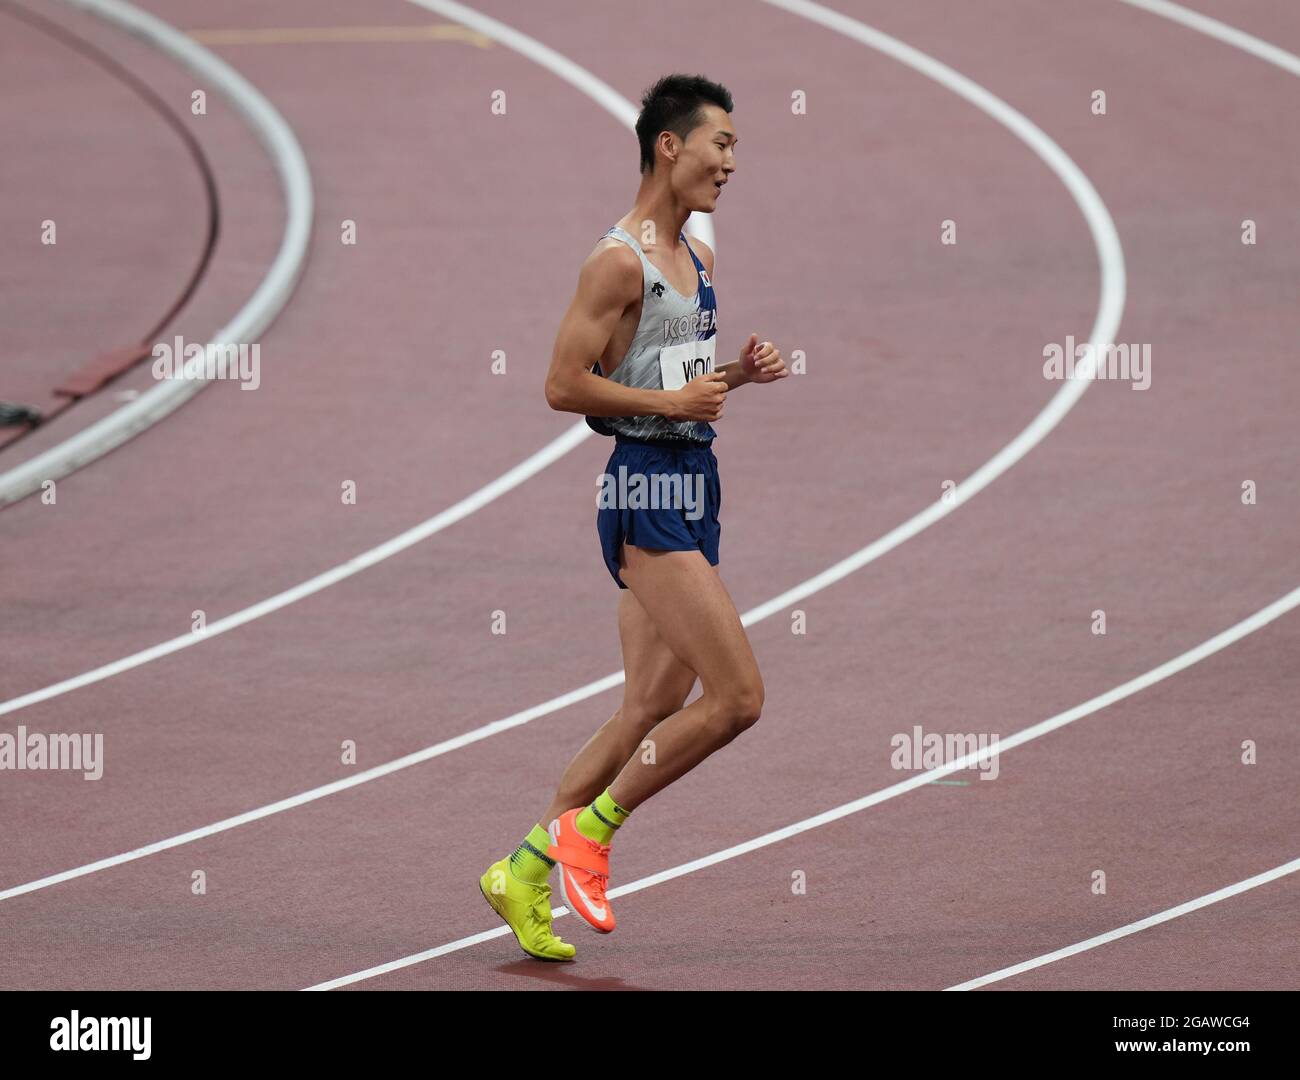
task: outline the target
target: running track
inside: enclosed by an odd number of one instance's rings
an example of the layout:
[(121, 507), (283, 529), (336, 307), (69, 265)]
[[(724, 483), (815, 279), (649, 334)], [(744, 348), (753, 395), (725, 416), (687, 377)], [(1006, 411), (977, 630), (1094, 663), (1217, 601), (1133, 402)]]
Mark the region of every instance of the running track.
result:
[[(804, 601), (805, 636), (782, 610), (750, 630), (768, 688), (764, 717), (753, 730), (641, 809), (619, 842), (614, 884), (636, 882), (898, 784), (889, 738), (912, 729), (1010, 735), (1152, 670), (1300, 586), (1294, 397), (1297, 145), (1286, 135), (1300, 83), (1276, 65), (1125, 3), (840, 3), (839, 9), (951, 66), (1029, 117), (1087, 174), (1116, 224), (1128, 276), (1120, 341), (1152, 343), (1151, 389), (1098, 381), (1043, 441), (989, 488), (892, 552)], [(30, 498), (0, 513), (4, 608), (0, 694), (6, 702), (188, 632), (195, 609), (220, 619), (338, 565), (466, 497), (563, 433), (574, 419), (545, 409), (539, 383), (581, 259), (635, 190), (635, 140), (607, 112), (536, 63), (499, 44), (447, 41), (212, 46), (275, 103), (301, 140), (315, 178), (316, 232), (302, 285), (262, 342), (262, 389), (215, 384), (158, 426), (61, 483), (55, 507)], [(795, 13), (762, 3), (707, 8), (667, 0), (653, 9), (618, 4), (619, 30), (576, 3), (476, 5), (588, 69), (630, 100), (664, 70), (705, 71), (732, 88), (743, 150), (715, 220), (724, 349), (754, 330), (807, 357), (808, 375), (737, 393), (716, 447), (727, 480), (722, 571), (742, 612), (807, 579), (907, 520), (996, 454), (1058, 391), (1040, 375), (1043, 344), (1087, 336), (1098, 307), (1099, 263), (1088, 225), (1058, 177), (1008, 130), (929, 78)], [(618, 898), (619, 933), (599, 940), (566, 915), (555, 925), (580, 951), (575, 965), (535, 965), (502, 936), (354, 982), (355, 988), (945, 988), (1091, 938), (1296, 859), (1300, 622), (1286, 614), (1181, 673), (1002, 755), (996, 782), (968, 770), (777, 843)], [(593, 437), (491, 504), (395, 557), (215, 639), (5, 715), (3, 731), (104, 732), (106, 774), (0, 773), (0, 893), (305, 792), (527, 709), (619, 669), (613, 590), (597, 559), (590, 495), (609, 448)], [(168, 850), (0, 899), (4, 988), (298, 988), (327, 983), (497, 928), (474, 879), (536, 821), (565, 762), (619, 703), (615, 689), (369, 783)], [(41, 87), (59, 124), (24, 168), (6, 227), (59, 218), (60, 244), (31, 280), (49, 300), (5, 301), (23, 378), (149, 327), (201, 250), (205, 204), (182, 147), (100, 70), (1, 11), (4, 54), (59, 66)], [(1300, 881), (1291, 874), (1159, 926), (990, 985), (996, 988), (1297, 988)], [(264, 150), (219, 104), (195, 130), (216, 173), (223, 231), (212, 266), (173, 330), (198, 341), (242, 302), (273, 254), (284, 212)], [(446, 19), (399, 0), (357, 4), (225, 4), (220, 28), (427, 25)], [(51, 4), (40, 12), (117, 57), (184, 109), (192, 80), (165, 58), (88, 18)], [(1300, 52), (1300, 13), (1282, 3), (1197, 3), (1197, 8), (1292, 53)], [(0, 456), (51, 446), (151, 380), (139, 369)], [(88, 184), (75, 85), (131, 149)], [(181, 29), (215, 28), (205, 4), (156, 0), (144, 7)], [(122, 173), (149, 145), (160, 162), (147, 198)], [(339, 244), (341, 220), (358, 222), (358, 245)], [(1242, 219), (1258, 222), (1259, 244), (1240, 244)], [(942, 220), (957, 221), (958, 244), (939, 245)], [(9, 129), (31, 118), (9, 103), (0, 118)], [(1095, 88), (1108, 91), (1107, 116), (1088, 111)], [(807, 91), (808, 115), (790, 114), (794, 88)], [(495, 89), (507, 91), (507, 116), (488, 112)], [(358, 744), (356, 767), (338, 763), (346, 739)]]

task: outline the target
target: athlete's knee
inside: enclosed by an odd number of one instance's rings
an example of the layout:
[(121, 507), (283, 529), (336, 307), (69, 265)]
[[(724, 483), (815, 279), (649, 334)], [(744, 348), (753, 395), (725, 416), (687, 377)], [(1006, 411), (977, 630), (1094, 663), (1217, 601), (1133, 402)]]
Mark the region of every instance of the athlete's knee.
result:
[(738, 715), (742, 730), (752, 727), (760, 719), (765, 700), (765, 690), (761, 679), (756, 676), (753, 683), (747, 686), (741, 698)]
[(728, 737), (733, 738), (754, 725), (760, 717), (764, 703), (764, 688), (761, 680), (756, 674), (753, 678), (728, 689), (720, 698), (717, 705), (718, 719)]

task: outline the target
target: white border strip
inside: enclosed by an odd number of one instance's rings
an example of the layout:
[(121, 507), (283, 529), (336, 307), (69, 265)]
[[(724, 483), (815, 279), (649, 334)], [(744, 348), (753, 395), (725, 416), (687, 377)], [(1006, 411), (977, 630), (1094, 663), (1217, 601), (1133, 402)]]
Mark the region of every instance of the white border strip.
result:
[[(625, 677), (621, 670), (528, 709), (343, 779), (152, 844), (1, 891), (0, 900), (28, 893), (198, 840), (395, 773), (549, 714), (622, 684)], [(877, 47), (895, 49), (899, 61), (911, 65), (914, 55), (927, 62), (924, 75), (963, 86), (963, 95), (1004, 123), (1003, 113), (1019, 119), (1010, 130), (1024, 140), (1035, 139), (1034, 148), (1075, 197), (1091, 229), (1101, 262), (1101, 299), (1091, 340), (1111, 341), (1119, 323), (1124, 297), (1124, 260), (1112, 219), (1089, 181), (1051, 139), (1021, 115), (962, 76), (897, 41), (863, 27)], [(437, 530), (426, 524), (298, 587), (213, 624), (204, 635), (186, 635), (78, 677), (0, 704), (1, 715), (98, 680), (206, 639), (283, 606), (365, 568)], [(742, 615), (742, 624), (749, 626), (826, 587), (876, 559), (952, 511), (963, 501), (957, 498), (949, 505), (941, 500), (829, 569)], [(978, 492), (1032, 449), (1057, 424), (1089, 386), (1087, 380), (1066, 383), (1024, 431), (956, 489), (961, 493)], [(590, 431), (582, 423), (547, 447), (560, 457), (564, 439), (580, 440)], [(471, 27), (492, 35), (501, 24), (477, 15)], [(516, 468), (527, 471), (533, 458)], [(460, 4), (447, 4), (445, 9), (462, 9)]]
[[(1077, 706), (1000, 740), (995, 753), (1001, 754), (1097, 712), (1178, 673), (1256, 631), (1300, 604), (1300, 586), (1285, 596), (1210, 639), (1151, 670)], [(722, 863), (857, 813), (962, 770), (980, 765), (988, 759), (989, 750), (978, 750), (869, 795), (734, 846), (608, 891), (611, 900)], [(332, 989), (374, 977), (511, 933), (507, 926), (495, 930), (472, 935), (426, 951), (305, 989)], [(552, 909), (556, 918), (568, 911), (567, 907)]]
[(975, 989), (1069, 957), (1174, 919), (1296, 872), (1300, 870), (1300, 857), (1287, 863), (1143, 919), (1056, 951), (947, 988), (951, 991), (963, 991)]
[[(203, 46), (156, 17), (122, 0), (63, 0), (69, 5), (86, 11), (167, 54), (224, 95), (248, 123), (271, 156), (282, 185), (288, 216), (280, 248), (259, 288), (227, 325), (216, 331), (207, 351), (225, 344), (251, 343), (269, 326), (286, 305), (303, 270), (310, 237), (313, 203), (311, 178), (303, 152), (293, 132), (270, 102), (232, 67)], [(187, 365), (185, 378), (163, 380), (132, 401), (60, 443), (0, 475), (0, 506), (15, 502), (40, 489), (44, 481), (60, 479), (95, 460), (163, 419), (208, 384), (201, 376), (205, 358), (195, 357)]]

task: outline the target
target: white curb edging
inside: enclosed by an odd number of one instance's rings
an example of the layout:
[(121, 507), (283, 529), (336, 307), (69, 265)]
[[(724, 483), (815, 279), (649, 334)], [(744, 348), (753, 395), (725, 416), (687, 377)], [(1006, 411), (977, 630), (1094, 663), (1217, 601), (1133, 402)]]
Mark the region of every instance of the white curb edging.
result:
[[(86, 11), (171, 56), (230, 101), (247, 122), (271, 156), (283, 188), (288, 217), (280, 247), (264, 280), (239, 312), (212, 336), (205, 352), (224, 345), (249, 344), (276, 319), (294, 291), (306, 261), (313, 211), (313, 191), (306, 159), (290, 127), (268, 100), (230, 65), (174, 27), (123, 0), (64, 0), (69, 6)], [(53, 447), (0, 474), (0, 507), (37, 492), (45, 481), (61, 478), (92, 462), (161, 420), (208, 385), (201, 375), (205, 359), (196, 357), (186, 365), (185, 377), (162, 381), (133, 401)]]

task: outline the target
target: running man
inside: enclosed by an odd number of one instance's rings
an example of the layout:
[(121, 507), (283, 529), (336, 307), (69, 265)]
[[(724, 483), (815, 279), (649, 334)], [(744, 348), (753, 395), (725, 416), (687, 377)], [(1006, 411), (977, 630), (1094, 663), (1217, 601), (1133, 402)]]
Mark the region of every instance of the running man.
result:
[[(551, 408), (584, 415), (592, 429), (615, 439), (598, 504), (597, 527), (606, 567), (621, 591), (618, 621), (626, 679), (622, 706), (587, 742), (567, 768), (549, 808), (511, 855), (490, 866), (479, 887), (529, 955), (545, 960), (572, 960), (576, 949), (553, 934), (548, 876), (557, 862), (565, 905), (600, 933), (616, 926), (607, 893), (611, 839), (633, 810), (755, 723), (763, 706), (764, 684), (735, 607), (718, 574), (720, 485), (712, 443), (727, 393), (746, 383), (770, 383), (789, 375), (777, 348), (752, 333), (735, 362), (714, 367), (717, 320), (711, 249), (681, 232), (692, 210), (711, 214), (736, 167), (732, 96), (725, 88), (700, 76), (665, 76), (644, 95), (637, 125), (642, 177), (633, 209), (602, 237), (581, 268), (576, 294), (558, 330), (544, 392)], [(698, 677), (703, 695), (684, 707)]]

